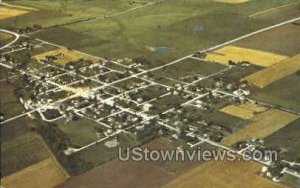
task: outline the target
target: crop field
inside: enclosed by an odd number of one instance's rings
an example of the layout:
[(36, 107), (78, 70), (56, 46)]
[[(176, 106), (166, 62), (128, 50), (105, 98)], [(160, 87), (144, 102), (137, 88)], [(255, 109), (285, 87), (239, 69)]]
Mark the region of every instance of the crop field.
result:
[(46, 148), (42, 139), (39, 135), (29, 132), (18, 137), (12, 140), (1, 143), (1, 176), (5, 176), (12, 173), (27, 167), (47, 158), (49, 155), (47, 148)]
[(282, 151), (282, 155), (286, 160), (291, 161), (298, 161), (300, 158), (300, 150), (299, 152), (300, 144), (299, 132), (300, 130), (300, 119), (298, 119), (294, 121), (265, 138), (265, 142), (268, 147), (273, 148), (280, 149), (278, 150)]
[[(50, 41), (65, 45), (70, 48), (79, 50), (96, 55), (103, 56), (110, 58), (128, 58), (145, 57), (153, 64), (147, 66), (152, 67), (175, 59), (191, 53), (196, 50), (203, 49), (234, 38), (250, 32), (258, 28), (271, 24), (270, 22), (265, 22), (259, 21), (253, 22), (251, 18), (244, 16), (249, 14), (266, 8), (274, 6), (280, 2), (273, 1), (267, 3), (263, 1), (253, 1), (235, 6), (229, 6), (225, 3), (214, 2), (210, 0), (198, 1), (193, 0), (188, 2), (176, 1), (166, 1), (136, 10), (130, 13), (102, 20), (95, 20), (74, 24), (39, 32), (33, 35)], [(175, 5), (178, 10), (175, 14), (172, 10)], [(231, 23), (225, 22), (220, 18), (224, 18)], [(58, 36), (54, 33), (59, 33), (65, 37)], [(234, 19), (234, 23), (229, 21)], [(160, 33), (158, 38), (156, 33)], [(240, 29), (231, 29), (237, 27)], [(222, 31), (218, 29), (222, 27)], [(220, 9), (224, 11), (217, 11)]]
[(46, 56), (58, 56), (61, 54), (63, 54), (63, 56), (58, 58), (58, 59), (54, 61), (55, 63), (60, 64), (64, 64), (73, 61), (77, 61), (81, 59), (89, 60), (94, 61), (98, 60), (95, 58), (90, 57), (92, 56), (87, 55), (74, 51), (63, 48), (55, 50), (44, 52), (45, 53), (38, 54), (32, 57), (39, 61), (43, 59), (45, 59)]
[(234, 61), (235, 62), (247, 61), (253, 64), (264, 67), (268, 67), (272, 65), (276, 64), (283, 60), (284, 60), (288, 57), (280, 55), (279, 55), (261, 51), (256, 50), (252, 49), (243, 48), (235, 46), (227, 46), (220, 49), (214, 51), (207, 54), (206, 60), (209, 61), (221, 63), (227, 65), (230, 60)]
[(227, 67), (216, 63), (211, 63), (198, 60), (194, 59), (186, 59), (175, 64), (154, 72), (152, 73), (158, 78), (164, 77), (162, 78), (169, 78), (182, 81), (190, 82), (194, 80), (194, 76), (198, 77), (197, 79), (220, 71), (226, 68)]
[(294, 73), (299, 70), (300, 70), (300, 54), (274, 65), (263, 70), (246, 77), (245, 80), (258, 87), (263, 88), (274, 82)]
[(15, 188), (23, 187), (24, 188), (41, 187), (50, 188), (54, 187), (63, 182), (68, 178), (68, 174), (65, 173), (51, 157), (50, 157), (46, 159), (28, 167), (8, 176), (4, 177), (1, 181), (2, 186), (6, 187)]
[(4, 81), (3, 80), (0, 84), (1, 88), (2, 88), (0, 91), (1, 102), (0, 107), (0, 111), (3, 112), (5, 117), (8, 118), (9, 118), (22, 113), (25, 109), (22, 105), (17, 97), (15, 96), (14, 91), (14, 85), (12, 84), (7, 83)]
[(284, 127), (298, 118), (299, 117), (295, 115), (290, 113), (279, 110), (273, 109), (271, 109), (267, 111), (256, 116), (253, 120), (254, 121), (250, 123), (245, 127), (230, 135), (222, 140), (222, 143), (226, 145), (230, 146), (240, 141), (243, 141), (248, 139), (257, 138), (264, 138), (270, 135), (280, 129)]
[[(236, 43), (235, 44), (235, 45), (240, 47), (254, 49), (271, 53), (278, 54), (291, 57), (296, 55), (300, 53), (300, 45), (299, 47), (300, 40), (298, 36), (299, 34), (299, 28), (300, 26), (295, 24), (289, 24), (282, 26), (250, 37), (242, 40)], [(297, 14), (300, 15), (300, 13)]]
[(12, 17), (18, 16), (28, 13), (28, 11), (23, 10), (13, 9), (2, 7), (0, 7), (0, 20), (2, 19), (6, 19)]
[(218, 111), (215, 112), (211, 114), (206, 118), (208, 122), (212, 122), (215, 124), (225, 128), (231, 132), (235, 132), (240, 129), (241, 129), (246, 126), (249, 122), (247, 120), (240, 118), (236, 116), (231, 115)]
[[(4, 187), (104, 187), (108, 188), (125, 187), (214, 187), (261, 187), (265, 188), (284, 187), (258, 174), (262, 166), (256, 162), (236, 161), (166, 161), (137, 162), (133, 161), (123, 162), (118, 159), (119, 148), (146, 147), (154, 149), (171, 149), (176, 151), (201, 149), (218, 150), (226, 145), (230, 147), (239, 142), (254, 138), (264, 138), (268, 147), (279, 149), (286, 160), (299, 160), (297, 132), (300, 117), (295, 111), (299, 110), (300, 49), (298, 44), (299, 23), (290, 23), (300, 16), (294, 5), (300, 5), (298, 0), (135, 0), (21, 0), (0, 2), (0, 23), (2, 31), (11, 35), (0, 33), (0, 45), (9, 42), (15, 36), (18, 40), (4, 47), (0, 56), (1, 176)], [(239, 152), (239, 148), (231, 148)]]
[(282, 183), (290, 187), (291, 188), (298, 188), (300, 184), (300, 179), (296, 177), (289, 174), (285, 174), (282, 180)]
[(29, 12), (22, 15), (22, 19), (18, 19), (18, 17), (10, 17), (2, 22), (3, 26), (14, 28), (24, 27), (35, 24), (41, 25), (44, 27), (50, 27), (56, 25), (62, 25), (79, 21), (93, 19), (98, 18), (103, 19), (105, 14), (109, 15), (118, 12), (144, 5), (151, 2), (151, 1), (138, 0), (133, 2), (130, 2), (126, 0), (116, 1), (105, 0), (100, 2), (99, 0), (83, 1), (70, 1), (48, 0), (44, 1), (26, 0), (15, 2), (5, 4), (5, 7), (23, 10)]
[(231, 162), (227, 161), (216, 161), (208, 162), (194, 169), (179, 177), (170, 183), (165, 186), (165, 188), (174, 188), (197, 187), (212, 187), (235, 188), (243, 187), (246, 188), (260, 187), (267, 188), (280, 188), (285, 186), (283, 186), (275, 183), (262, 177), (258, 173), (262, 167), (260, 164), (253, 162), (247, 162), (242, 160), (240, 161)]
[[(71, 178), (60, 186), (66, 188), (71, 188), (75, 186), (85, 186), (91, 188), (98, 188), (100, 185), (107, 188), (124, 187), (122, 188), (143, 187), (147, 188), (156, 187), (160, 187), (186, 172), (198, 166), (203, 164), (205, 162), (196, 162), (192, 161), (188, 162), (187, 161), (183, 162), (164, 162), (160, 161), (144, 162), (137, 162), (131, 161), (123, 162), (117, 159), (114, 159), (109, 161), (104, 164), (78, 176)], [(161, 137), (154, 140), (146, 145), (151, 149), (174, 149), (184, 144), (184, 142), (179, 139), (177, 140)], [(203, 146), (201, 144), (201, 148), (213, 148), (207, 145)], [(115, 179), (116, 175), (120, 178)], [(114, 182), (109, 180), (114, 179)], [(129, 173), (123, 173), (125, 172), (131, 172)], [(138, 176), (138, 179), (134, 178)]]
[(299, 91), (300, 93), (300, 88), (298, 87), (294, 87), (299, 84), (300, 80), (300, 76), (295, 73), (294, 73), (271, 84), (264, 88), (253, 88), (252, 91), (251, 97), (252, 97), (257, 100), (265, 102), (285, 108), (287, 108), (300, 112), (300, 108), (299, 104), (300, 100)]
[(250, 103), (244, 103), (246, 104), (234, 105), (230, 105), (223, 108), (220, 111), (227, 114), (234, 116), (236, 116), (243, 119), (252, 119), (258, 113), (268, 110), (265, 107)]

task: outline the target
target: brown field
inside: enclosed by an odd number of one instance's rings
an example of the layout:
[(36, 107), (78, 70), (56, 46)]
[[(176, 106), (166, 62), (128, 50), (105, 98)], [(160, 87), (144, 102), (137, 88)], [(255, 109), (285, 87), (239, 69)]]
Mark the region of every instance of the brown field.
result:
[(61, 168), (57, 163), (57, 162), (50, 157), (40, 162), (28, 167), (8, 176), (4, 177), (1, 181), (2, 186), (9, 188), (21, 188), (19, 187), (26, 188), (39, 187), (48, 188), (52, 188), (57, 185), (65, 181), (68, 177), (68, 176)]
[(230, 135), (222, 140), (222, 143), (226, 145), (231, 146), (237, 142), (253, 138), (264, 138), (270, 135), (298, 118), (299, 117), (295, 115), (290, 113), (275, 109), (271, 109), (258, 115), (253, 118), (253, 122), (250, 123), (245, 127)]
[(61, 64), (65, 64), (71, 61), (77, 61), (81, 59), (90, 60), (94, 62), (98, 61), (97, 60), (97, 58), (92, 57), (86, 54), (81, 53), (76, 51), (65, 49), (67, 48), (61, 48), (59, 49), (46, 52), (33, 56), (33, 58), (34, 58), (39, 61), (39, 60), (43, 59), (47, 56), (51, 56), (50, 55), (54, 56), (59, 54), (63, 54), (63, 57), (56, 60), (55, 63)]
[(239, 187), (248, 188), (255, 188), (253, 187), (262, 188), (280, 188), (285, 186), (277, 184), (265, 178), (264, 178), (257, 174), (261, 170), (262, 166), (257, 163), (252, 161), (248, 162), (242, 160), (240, 161), (231, 162), (227, 161), (214, 161), (206, 163), (192, 170), (178, 178), (173, 181), (164, 187), (167, 188), (181, 188), (192, 187), (215, 188), (241, 188)]
[[(131, 161), (123, 162), (118, 159), (114, 159), (106, 163), (78, 176), (72, 177), (67, 181), (59, 186), (57, 188), (69, 188), (80, 187), (97, 188), (101, 187), (106, 188), (134, 188), (132, 187), (141, 188), (148, 188), (161, 187), (176, 178), (203, 163), (203, 162), (192, 161), (186, 162), (163, 162), (159, 161), (145, 162), (137, 162)], [(182, 144), (180, 140), (172, 140), (165, 138), (159, 138), (154, 140), (147, 145), (151, 149), (172, 149), (176, 148)], [(211, 148), (211, 146), (205, 145), (200, 148)]]
[(251, 103), (244, 103), (246, 104), (234, 105), (229, 105), (221, 109), (220, 111), (227, 114), (238, 117), (242, 119), (252, 119), (256, 114), (267, 110), (267, 108)]
[(0, 7), (0, 20), (2, 19), (6, 19), (8, 18), (17, 16), (22, 15), (28, 13), (28, 11), (15, 9), (11, 9), (2, 7)]
[(300, 54), (297, 55), (282, 62), (272, 66), (260, 71), (248, 76), (244, 79), (248, 81), (258, 87), (263, 88), (274, 82), (294, 73), (299, 70), (300, 70)]
[(11, 39), (13, 36), (9, 34), (0, 32), (0, 40), (4, 40)]
[(215, 0), (213, 1), (225, 3), (234, 4), (244, 3), (249, 1), (251, 0)]
[(243, 48), (229, 45), (229, 46), (224, 47), (207, 54), (206, 60), (216, 62), (223, 64), (228, 64), (228, 61), (231, 60), (235, 62), (246, 61), (248, 61), (253, 64), (260, 66), (267, 67), (278, 63), (283, 60), (288, 58), (287, 56), (279, 55), (267, 52), (251, 49), (247, 48)]

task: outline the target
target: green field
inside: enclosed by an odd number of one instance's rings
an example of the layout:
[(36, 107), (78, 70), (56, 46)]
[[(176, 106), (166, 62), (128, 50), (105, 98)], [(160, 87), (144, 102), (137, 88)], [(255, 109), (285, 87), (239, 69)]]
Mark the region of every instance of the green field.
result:
[(295, 73), (284, 78), (271, 84), (268, 86), (262, 89), (257, 88), (253, 88), (251, 97), (257, 100), (285, 108), (287, 108), (295, 111), (300, 112), (300, 97), (299, 95), (300, 91), (300, 87), (296, 87), (299, 85), (300, 80), (300, 76)]
[[(143, 57), (147, 58), (152, 62), (151, 67), (162, 64), (191, 53), (197, 50), (206, 48), (229, 40), (258, 29), (278, 22), (278, 20), (255, 19), (247, 17), (252, 13), (263, 10), (289, 2), (297, 2), (295, 1), (268, 1), (268, 2), (256, 0), (244, 4), (234, 5), (230, 5), (222, 3), (217, 3), (210, 0), (196, 1), (181, 1), (178, 0), (174, 1), (167, 1), (157, 4), (132, 11), (122, 15), (111, 18), (95, 20), (70, 25), (63, 27), (59, 27), (37, 33), (34, 36), (58, 43), (73, 48), (99, 56), (113, 58), (123, 58), (128, 57), (132, 58), (139, 57)], [(149, 49), (165, 47), (170, 50), (164, 51), (154, 51)], [(198, 28), (201, 31), (193, 31)], [(290, 15), (285, 19), (290, 19)], [(176, 11), (173, 10), (176, 6)]]
[(25, 109), (18, 99), (16, 97), (14, 93), (15, 85), (10, 83), (11, 84), (4, 82), (6, 81), (2, 81), (1, 83), (0, 81), (0, 88), (1, 86), (0, 95), (1, 100), (0, 107), (0, 112), (4, 113), (4, 117), (7, 119), (14, 116), (21, 114)]
[(189, 82), (196, 80), (192, 77), (196, 76), (200, 76), (197, 79), (220, 71), (226, 68), (226, 66), (219, 64), (215, 63), (211, 63), (193, 59), (187, 59), (177, 63), (161, 69), (153, 72), (153, 74), (158, 78), (163, 77)]
[[(14, 139), (1, 143), (1, 177), (17, 171), (21, 169), (29, 166), (49, 157), (49, 153), (41, 137), (35, 133), (31, 132), (20, 136)], [(23, 126), (20, 123), (19, 126)]]
[(75, 147), (75, 146), (80, 147), (88, 144), (97, 140), (96, 132), (95, 128), (98, 124), (90, 120), (84, 118), (80, 118), (80, 119), (75, 121), (67, 122), (63, 119), (55, 122), (54, 123), (58, 125), (58, 126), (67, 136), (70, 140), (71, 144)]
[(283, 128), (274, 133), (266, 138), (265, 137), (265, 142), (268, 147), (274, 148), (278, 149), (284, 153), (282, 154), (284, 158), (285, 159), (289, 161), (300, 161), (300, 150), (299, 152), (300, 142), (299, 134), (300, 128), (300, 119), (297, 119), (297, 120), (287, 125)]

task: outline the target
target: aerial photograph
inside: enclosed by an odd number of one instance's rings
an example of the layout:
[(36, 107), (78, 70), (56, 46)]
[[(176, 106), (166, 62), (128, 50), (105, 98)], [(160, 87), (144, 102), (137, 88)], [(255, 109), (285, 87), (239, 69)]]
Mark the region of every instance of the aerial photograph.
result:
[(300, 188), (300, 0), (0, 0), (0, 100), (1, 188)]

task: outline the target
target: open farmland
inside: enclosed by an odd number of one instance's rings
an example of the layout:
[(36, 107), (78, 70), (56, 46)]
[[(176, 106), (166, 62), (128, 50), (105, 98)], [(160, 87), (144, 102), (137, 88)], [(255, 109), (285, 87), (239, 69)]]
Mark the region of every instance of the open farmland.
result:
[(296, 55), (300, 53), (300, 47), (299, 42), (300, 44), (299, 32), (299, 28), (300, 26), (295, 24), (288, 24), (281, 27), (275, 28), (271, 30), (250, 37), (242, 40), (236, 43), (235, 44), (235, 45), (240, 47), (254, 49), (271, 53), (278, 54), (291, 57)]
[[(7, 83), (4, 81), (3, 80), (0, 84), (1, 89), (0, 92), (1, 101), (0, 105), (1, 113), (2, 111), (7, 118), (12, 117), (17, 114), (18, 114), (22, 113), (25, 109), (24, 108), (20, 103), (20, 102), (16, 96), (15, 97), (14, 89), (15, 85), (8, 83)], [(15, 78), (13, 79), (19, 79), (19, 77)], [(6, 70), (7, 72), (7, 69)]]
[(13, 9), (2, 7), (0, 7), (0, 20), (2, 19), (6, 19), (12, 17), (18, 16), (28, 13), (28, 11), (23, 10)]
[(300, 88), (298, 87), (297, 87), (300, 81), (300, 76), (295, 73), (294, 73), (273, 83), (269, 85), (264, 88), (261, 88), (253, 87), (251, 97), (257, 100), (265, 102), (284, 108), (286, 108), (294, 110), (298, 112), (300, 112), (300, 106), (299, 104), (300, 100), (299, 91), (300, 93)]
[[(299, 169), (286, 161), (272, 162), (273, 158), (255, 159), (251, 162), (239, 161), (234, 162), (224, 161), (218, 157), (214, 162), (206, 162), (201, 158), (203, 150), (229, 151), (239, 155), (271, 148), (279, 149), (286, 160), (298, 161), (298, 141), (296, 133), (299, 117), (299, 82), (300, 77), (297, 38), (299, 31), (300, 12), (294, 10), (299, 0), (161, 0), (87, 0), (20, 0), (7, 2), (0, 6), (6, 9), (25, 11), (27, 13), (0, 19), (3, 41), (13, 41), (1, 47), (0, 62), (0, 76), (1, 172), (6, 187), (103, 187), (107, 188), (124, 187), (170, 187), (260, 187), (264, 188), (283, 187), (278, 181), (282, 180), (280, 172), (300, 178)], [(141, 162), (130, 160), (122, 163), (119, 148), (147, 148), (158, 150), (172, 150), (185, 158), (180, 161), (176, 155), (162, 161), (163, 156), (148, 161), (147, 156), (142, 156)], [(276, 37), (261, 39), (259, 46), (247, 44), (248, 37), (256, 40), (274, 30)], [(267, 172), (262, 175), (260, 163), (268, 166)], [(258, 80), (246, 79), (260, 73)], [(200, 149), (201, 153), (192, 156), (190, 152)], [(291, 9), (277, 8), (291, 3)], [(263, 14), (275, 8), (279, 13)], [(260, 80), (266, 87), (253, 83)], [(275, 145), (281, 139), (288, 139)], [(288, 35), (284, 41), (284, 31)], [(276, 44), (273, 48), (269, 43)]]
[(279, 149), (282, 153), (282, 155), (286, 160), (291, 161), (299, 161), (300, 159), (300, 150), (299, 152), (300, 144), (300, 139), (299, 135), (300, 127), (300, 119), (298, 119), (294, 121), (265, 138), (265, 142), (268, 147), (273, 148)]
[(18, 187), (26, 188), (39, 187), (50, 188), (54, 187), (63, 182), (68, 178), (68, 174), (62, 170), (58, 163), (53, 159), (50, 157), (46, 159), (33, 165), (28, 167), (8, 176), (4, 177), (1, 181), (2, 186), (13, 188), (20, 188)]
[(4, 176), (18, 171), (34, 164), (49, 157), (49, 153), (47, 148), (46, 148), (42, 139), (39, 135), (29, 132), (11, 140), (1, 143), (1, 175)]
[(235, 46), (227, 46), (209, 53), (207, 55), (205, 59), (208, 61), (210, 61), (225, 64), (227, 65), (230, 60), (237, 63), (243, 61), (248, 61), (249, 63), (264, 67), (267, 67), (278, 63), (283, 60), (287, 58), (286, 56), (279, 55), (261, 51), (256, 50), (252, 49), (242, 48)]
[[(68, 47), (96, 55), (103, 56), (110, 58), (128, 58), (145, 57), (153, 64), (144, 65), (152, 67), (175, 59), (191, 53), (196, 50), (203, 49), (234, 38), (250, 32), (270, 24), (269, 22), (258, 21), (254, 22), (245, 15), (265, 8), (272, 7), (280, 2), (250, 1), (247, 3), (231, 6), (225, 3), (214, 2), (210, 0), (198, 1), (193, 0), (188, 2), (176, 1), (166, 1), (146, 7), (124, 15), (102, 20), (93, 20), (63, 27), (55, 28), (37, 33), (34, 36), (60, 44), (64, 44)], [(170, 11), (174, 6), (178, 7), (176, 13)], [(64, 37), (54, 34), (61, 33)], [(219, 18), (226, 18), (226, 22)], [(159, 32), (159, 37), (156, 36)]]
[(188, 172), (165, 186), (165, 188), (175, 188), (196, 187), (215, 188), (213, 187), (232, 188), (238, 188), (242, 187), (247, 188), (259, 187), (268, 188), (283, 188), (284, 186), (275, 183), (262, 177), (258, 173), (262, 167), (260, 164), (253, 162), (248, 162), (241, 160), (243, 161), (228, 162), (230, 161), (218, 161), (208, 162)]
[(263, 70), (246, 77), (245, 80), (258, 87), (263, 88), (276, 81), (300, 70), (300, 54), (274, 65)]
[(249, 103), (244, 103), (246, 104), (234, 105), (230, 105), (223, 108), (220, 111), (227, 114), (234, 116), (236, 116), (243, 119), (252, 119), (256, 114), (267, 110), (268, 109), (262, 106), (259, 106), (255, 104)]
[(223, 144), (230, 146), (240, 141), (243, 141), (248, 139), (257, 138), (264, 138), (270, 135), (298, 118), (296, 115), (286, 112), (274, 109), (271, 109), (267, 111), (258, 115), (254, 118), (252, 123), (249, 123), (246, 127), (241, 129), (225, 138), (222, 141)]
[[(205, 162), (194, 161), (176, 162), (170, 161), (166, 162), (158, 161), (145, 162), (147, 161), (139, 162), (129, 161), (123, 162), (117, 159), (113, 159), (100, 166), (78, 176), (71, 178), (59, 187), (62, 188), (73, 188), (74, 186), (94, 188), (98, 188), (100, 185), (107, 188), (111, 188), (120, 187), (124, 188), (141, 187), (146, 188), (161, 187), (172, 180), (194, 168), (197, 166), (205, 164)], [(159, 149), (174, 149), (184, 144), (183, 140), (178, 139), (178, 140), (163, 137), (159, 137), (146, 145), (150, 150)], [(214, 147), (204, 144), (200, 147), (204, 149), (210, 149)], [(115, 179), (116, 175), (120, 178)], [(137, 179), (134, 177), (140, 177)], [(115, 181), (111, 181), (112, 178)], [(128, 172), (130, 173), (123, 173)]]
[(175, 64), (154, 72), (153, 73), (157, 79), (159, 79), (163, 78), (172, 80), (173, 79), (187, 82), (191, 82), (195, 80), (196, 76), (196, 80), (202, 77), (204, 77), (214, 73), (216, 73), (225, 69), (227, 67), (216, 63), (211, 63), (199, 60), (193, 59), (186, 59)]

